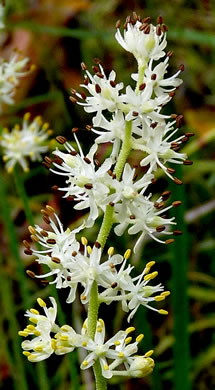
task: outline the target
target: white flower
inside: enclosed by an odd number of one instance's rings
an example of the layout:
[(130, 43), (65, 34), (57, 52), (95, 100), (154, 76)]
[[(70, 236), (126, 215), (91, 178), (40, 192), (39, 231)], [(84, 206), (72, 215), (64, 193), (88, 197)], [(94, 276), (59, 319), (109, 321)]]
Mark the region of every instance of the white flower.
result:
[(121, 100), (125, 103), (124, 110), (126, 114), (125, 119), (128, 121), (135, 119), (138, 117), (144, 121), (148, 124), (150, 123), (149, 119), (154, 121), (158, 121), (164, 118), (168, 118), (169, 116), (164, 115), (160, 113), (161, 108), (171, 99), (168, 94), (159, 96), (152, 99), (152, 94), (153, 90), (152, 85), (148, 83), (144, 90), (139, 92), (138, 94), (130, 87), (132, 86), (127, 86), (126, 90), (126, 94), (121, 96)]
[[(105, 288), (110, 287), (113, 280), (112, 274), (116, 273), (115, 266), (116, 264), (120, 264), (123, 260), (123, 257), (119, 255), (115, 255), (111, 252), (108, 253), (108, 258), (105, 262), (101, 263), (101, 256), (102, 252), (100, 247), (93, 247), (87, 246), (87, 240), (83, 236), (82, 241), (83, 246), (84, 244), (84, 253), (78, 253), (72, 263), (70, 270), (70, 282), (74, 289), (76, 289), (79, 282), (84, 288), (84, 290), (80, 297), (83, 304), (89, 302), (89, 296), (93, 282), (96, 281), (98, 286)], [(72, 286), (71, 288), (71, 292), (67, 300), (68, 304), (74, 300), (74, 293), (72, 293)]]
[[(94, 126), (100, 126), (101, 116), (102, 111), (107, 110), (113, 112), (117, 110), (118, 105), (120, 102), (119, 92), (123, 87), (123, 83), (116, 84), (115, 79), (117, 74), (112, 70), (108, 77), (106, 76), (104, 71), (101, 65), (99, 65), (99, 77), (97, 73), (93, 76), (86, 70), (86, 80), (89, 81), (85, 84), (81, 84), (81, 86), (87, 89), (91, 96), (85, 98), (85, 103), (79, 102), (79, 104), (83, 105), (86, 112), (96, 112), (96, 116), (94, 119)], [(76, 94), (77, 97), (82, 98), (81, 94)]]
[(50, 124), (42, 122), (41, 117), (37, 117), (31, 122), (29, 122), (30, 115), (28, 112), (24, 117), (22, 127), (16, 124), (10, 133), (7, 129), (4, 129), (1, 138), (0, 144), (3, 149), (4, 157), (3, 155), (3, 160), (6, 161), (6, 167), (9, 172), (12, 171), (16, 163), (19, 163), (22, 167), (24, 171), (28, 171), (28, 159), (33, 160), (31, 161), (41, 160), (41, 154), (47, 151), (48, 147), (44, 144), (47, 139), (50, 132), (48, 129)]
[[(94, 340), (86, 337), (81, 346), (90, 352), (82, 363), (80, 368), (86, 369), (92, 366), (96, 360), (99, 360), (101, 367), (103, 376), (108, 379), (114, 375), (133, 376), (139, 376), (142, 367), (142, 377), (153, 370), (146, 370), (146, 361), (145, 364), (145, 371), (143, 368), (143, 364), (138, 364), (137, 356), (132, 356), (138, 351), (137, 344), (143, 339), (143, 335), (139, 335), (134, 343), (130, 344), (132, 338), (128, 335), (136, 329), (132, 327), (127, 328), (125, 331), (120, 331), (114, 336), (112, 338), (105, 342), (105, 325), (103, 319), (98, 319)], [(82, 334), (86, 336), (88, 335), (87, 322), (86, 320), (82, 329)], [(119, 371), (114, 370), (119, 366), (123, 368)], [(152, 354), (154, 351), (150, 351), (144, 356)], [(112, 362), (109, 363), (110, 359)]]
[(29, 335), (37, 336), (31, 340), (27, 340), (21, 343), (24, 350), (23, 354), (27, 357), (29, 361), (34, 362), (38, 362), (47, 358), (55, 351), (55, 347), (56, 343), (55, 339), (51, 338), (50, 333), (58, 333), (59, 327), (55, 323), (57, 311), (57, 306), (54, 298), (50, 296), (50, 300), (52, 304), (52, 307), (47, 308), (45, 302), (40, 298), (36, 299), (38, 303), (44, 310), (45, 315), (41, 315), (38, 310), (33, 309), (27, 310), (26, 315), (29, 319), (32, 324), (28, 325), (24, 330), (19, 332), (19, 335), (26, 337)]
[(139, 356), (135, 357), (130, 366), (129, 372), (132, 377), (143, 377), (152, 373), (154, 366), (155, 366), (154, 361), (152, 358), (148, 357), (147, 353), (145, 356)]
[(76, 234), (85, 226), (83, 225), (72, 231), (68, 228), (64, 231), (62, 224), (51, 206), (47, 205), (46, 210), (42, 210), (44, 215), (44, 219), (49, 225), (52, 231), (45, 230), (37, 225), (35, 227), (29, 226), (29, 230), (31, 233), (32, 242), (37, 242), (44, 249), (40, 250), (32, 249), (28, 248), (28, 242), (27, 245), (27, 253), (32, 254), (36, 256), (36, 261), (40, 264), (44, 264), (48, 266), (50, 270), (48, 273), (41, 275), (34, 275), (38, 278), (42, 278), (54, 275), (55, 279), (50, 284), (56, 283), (56, 288), (66, 287), (70, 286), (70, 268), (72, 267), (73, 261), (79, 250), (80, 246), (75, 237)]
[[(148, 66), (145, 70), (144, 77), (144, 82), (147, 86), (150, 85), (153, 89), (153, 91), (157, 97), (162, 95), (173, 91), (182, 84), (183, 81), (177, 77), (181, 72), (181, 70), (177, 71), (173, 76), (166, 78), (163, 77), (167, 73), (167, 69), (169, 65), (168, 60), (169, 62), (169, 57), (165, 57), (167, 58), (165, 60), (161, 62), (153, 68), (152, 67), (153, 63), (153, 59), (150, 60)], [(130, 75), (134, 79), (132, 80), (138, 81), (138, 73), (137, 73)]]
[(158, 35), (156, 31), (156, 27), (151, 24), (145, 26), (147, 28), (142, 30), (145, 25), (138, 20), (133, 22), (135, 23), (127, 22), (124, 31), (124, 36), (123, 38), (120, 31), (118, 27), (115, 37), (120, 45), (127, 51), (131, 52), (137, 60), (139, 66), (145, 67), (150, 59), (158, 60), (165, 55), (164, 50), (167, 44), (166, 39), (166, 34), (162, 32)]
[(83, 341), (84, 341), (84, 337), (81, 335), (77, 334), (73, 328), (71, 326), (67, 325), (63, 325), (55, 336), (56, 341), (56, 345), (55, 354), (59, 355), (72, 352), (76, 347), (80, 347)]
[[(139, 202), (134, 204), (130, 203), (126, 210), (123, 206), (119, 203), (115, 205), (115, 217), (118, 224), (114, 229), (115, 233), (120, 236), (124, 233), (125, 229), (129, 228), (128, 229), (128, 233), (132, 235), (134, 234), (141, 233), (141, 234), (135, 246), (136, 247), (144, 237), (146, 234), (155, 240), (161, 243), (165, 242), (157, 238), (156, 232), (161, 232), (167, 235), (172, 234), (171, 232), (165, 231), (165, 225), (175, 225), (174, 217), (170, 218), (164, 218), (159, 215), (165, 213), (169, 209), (173, 207), (172, 205), (164, 208), (163, 199), (161, 196), (155, 203), (150, 200), (151, 194), (147, 197), (143, 196), (139, 196)], [(129, 224), (132, 226), (128, 228)]]
[(130, 204), (135, 205), (142, 201), (142, 196), (147, 188), (151, 183), (153, 176), (152, 174), (146, 174), (140, 179), (134, 182), (135, 174), (135, 168), (132, 169), (128, 163), (126, 163), (123, 171), (121, 180), (119, 181), (116, 179), (113, 180), (112, 184), (115, 191), (114, 193), (108, 196), (108, 201), (115, 204), (121, 201), (121, 208), (126, 209)]
[(145, 166), (149, 165), (148, 174), (157, 170), (157, 165), (172, 179), (171, 171), (164, 165), (168, 162), (178, 164), (183, 164), (183, 161), (186, 160), (186, 154), (175, 151), (182, 142), (184, 135), (181, 136), (176, 139), (171, 139), (179, 129), (174, 129), (175, 120), (166, 124), (165, 121), (160, 121), (153, 129), (151, 126), (149, 134), (147, 138), (143, 136), (132, 140), (132, 145), (134, 149), (141, 150), (148, 154), (147, 156), (141, 160), (140, 165)]
[(2, 110), (2, 103), (9, 104), (9, 105), (14, 103), (13, 97), (15, 93), (15, 88), (18, 84), (19, 78), (24, 76), (28, 74), (34, 70), (34, 65), (31, 66), (29, 70), (24, 70), (29, 61), (29, 58), (20, 58), (19, 54), (14, 54), (11, 59), (7, 61), (0, 59), (0, 113)]
[(153, 286), (148, 286), (149, 282), (155, 278), (158, 274), (157, 270), (151, 273), (150, 274), (151, 267), (155, 264), (154, 260), (147, 263), (143, 271), (139, 276), (133, 277), (130, 275), (132, 270), (134, 267), (129, 264), (126, 269), (126, 262), (130, 254), (129, 249), (124, 256), (124, 260), (122, 264), (119, 269), (113, 276), (112, 288), (107, 288), (104, 292), (100, 294), (100, 301), (109, 304), (114, 301), (121, 301), (122, 305), (122, 309), (126, 312), (130, 312), (129, 316), (127, 321), (130, 322), (140, 305), (144, 305), (144, 306), (161, 314), (168, 314), (165, 310), (161, 309), (157, 309), (150, 305), (152, 304), (150, 303), (164, 300), (170, 293), (169, 291), (164, 291), (164, 287), (160, 284)]
[(97, 218), (100, 210), (104, 211), (107, 204), (106, 198), (110, 191), (112, 179), (107, 172), (111, 167), (112, 163), (112, 159), (110, 158), (106, 159), (102, 165), (97, 169), (94, 162), (94, 158), (98, 145), (94, 144), (85, 158), (76, 137), (76, 142), (78, 143), (80, 154), (78, 154), (68, 142), (65, 143), (65, 147), (69, 153), (65, 153), (58, 150), (54, 151), (55, 156), (58, 158), (57, 162), (54, 162), (54, 166), (58, 168), (58, 170), (51, 169), (51, 171), (59, 175), (68, 176), (66, 183), (66, 187), (59, 188), (60, 191), (66, 192), (64, 197), (72, 196), (77, 203), (74, 207), (75, 209), (80, 210), (90, 208), (90, 213), (86, 222), (86, 226), (89, 227), (93, 226), (94, 222)]

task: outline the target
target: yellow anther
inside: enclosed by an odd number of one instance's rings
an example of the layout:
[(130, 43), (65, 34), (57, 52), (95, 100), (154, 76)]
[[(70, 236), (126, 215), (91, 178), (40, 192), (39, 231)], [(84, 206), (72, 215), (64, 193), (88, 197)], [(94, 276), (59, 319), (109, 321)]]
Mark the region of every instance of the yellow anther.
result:
[(55, 349), (56, 351), (56, 340), (52, 338), (51, 341), (51, 345), (54, 351)]
[(124, 353), (123, 352), (119, 352), (118, 355), (119, 358), (124, 358)]
[(60, 335), (59, 339), (62, 341), (68, 341), (68, 339), (69, 339), (67, 335)]
[(143, 356), (148, 357), (150, 357), (154, 352), (154, 350), (150, 350)]
[(87, 246), (87, 251), (89, 255), (92, 253), (92, 249), (90, 245)]
[(31, 308), (33, 309), (30, 309), (30, 311), (32, 314), (39, 315), (39, 311), (35, 309)]
[(34, 227), (30, 225), (29, 227), (28, 225), (28, 229), (31, 234), (36, 234), (36, 231)]
[(114, 340), (114, 345), (119, 346), (121, 344), (120, 341), (116, 340), (115, 342)]
[(114, 252), (114, 247), (110, 247), (108, 250), (108, 254), (109, 256), (113, 256)]
[(31, 331), (35, 330), (35, 326), (31, 324), (29, 324), (28, 326), (27, 324), (27, 329)]
[(62, 331), (67, 332), (69, 331), (69, 326), (67, 325), (63, 325), (61, 328)]
[(132, 337), (127, 337), (125, 340), (125, 344), (129, 344), (132, 340)]
[(46, 304), (41, 298), (37, 298), (37, 300), (38, 304), (42, 307), (46, 307)]
[(40, 336), (41, 334), (42, 333), (38, 330), (36, 330), (33, 332), (35, 336)]
[(82, 344), (83, 347), (86, 347), (87, 346), (87, 342), (85, 341), (83, 341)]
[(34, 318), (35, 317), (30, 317), (29, 320), (34, 323), (37, 324), (38, 323), (38, 319)]
[(143, 340), (144, 336), (145, 335), (141, 334), (137, 336), (136, 341), (139, 343)]
[(19, 131), (21, 128), (19, 124), (16, 124), (14, 127), (14, 129)]
[(8, 161), (9, 157), (5, 155), (3, 156), (3, 160), (4, 162)]
[(83, 324), (83, 328), (86, 329), (87, 329), (87, 320), (85, 320)]
[(46, 205), (46, 209), (51, 213), (55, 213), (55, 209), (51, 206), (50, 205)]
[(147, 263), (146, 266), (146, 267), (150, 267), (151, 268), (155, 263), (155, 261), (151, 261)]
[(126, 334), (132, 333), (131, 332), (135, 331), (135, 327), (129, 327), (125, 330)]
[(30, 72), (31, 72), (35, 71), (37, 67), (35, 66), (37, 65), (33, 64), (30, 66)]
[(104, 327), (104, 321), (101, 319), (98, 320), (102, 327)]
[(87, 299), (87, 296), (83, 295), (81, 295), (81, 300), (83, 301)]
[(85, 238), (87, 237), (81, 237), (81, 241), (82, 245), (87, 246), (88, 242), (89, 241)]
[(102, 331), (102, 327), (98, 326), (97, 328), (97, 332), (101, 333)]
[(26, 327), (23, 331), (28, 333), (29, 335), (29, 331), (30, 332), (28, 328)]
[(103, 367), (106, 372), (109, 368), (109, 366), (108, 365), (104, 365)]
[(124, 252), (124, 257), (127, 261), (128, 260), (131, 254), (131, 249), (127, 249), (125, 253)]
[(42, 120), (41, 116), (37, 116), (35, 119), (36, 122), (39, 126), (43, 123)]
[(151, 268), (146, 266), (144, 272), (145, 275), (149, 273)]
[(49, 127), (49, 123), (47, 121), (45, 124), (44, 122), (42, 129), (46, 131)]
[(20, 336), (27, 337), (29, 333), (25, 331), (19, 331), (18, 334)]
[(24, 121), (28, 121), (30, 118), (31, 114), (28, 112), (26, 113), (25, 113), (24, 117)]
[(163, 315), (168, 315), (168, 311), (164, 310), (165, 309), (160, 309), (158, 312)]
[(156, 271), (152, 273), (145, 276), (144, 279), (146, 281), (152, 279), (154, 279), (158, 274), (158, 272)]
[(159, 295), (161, 296), (156, 296), (155, 295), (154, 300), (158, 302), (164, 300), (165, 298), (165, 296)]
[(161, 295), (165, 297), (169, 296), (170, 295), (170, 291), (165, 291), (160, 294)]
[(28, 351), (23, 351), (23, 355), (28, 357), (29, 356), (32, 354)]
[(42, 352), (43, 351), (43, 347), (41, 346), (37, 346), (33, 349), (37, 352)]
[(88, 361), (86, 360), (85, 359), (82, 363), (82, 365), (86, 367), (88, 365)]

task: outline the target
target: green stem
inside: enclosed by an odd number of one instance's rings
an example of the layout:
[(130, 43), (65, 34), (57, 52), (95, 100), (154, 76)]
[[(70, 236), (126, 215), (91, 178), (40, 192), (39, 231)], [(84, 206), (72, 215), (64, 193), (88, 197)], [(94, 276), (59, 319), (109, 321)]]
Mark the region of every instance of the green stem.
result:
[(97, 321), (99, 305), (98, 296), (98, 287), (96, 282), (94, 281), (91, 288), (90, 295), (89, 303), (88, 316), (88, 333), (90, 338), (94, 339), (94, 335), (95, 335)]
[[(94, 281), (91, 289), (89, 302), (88, 317), (88, 334), (93, 340), (94, 338), (98, 316), (99, 303), (98, 296), (98, 287), (96, 282)], [(114, 170), (117, 179), (119, 180), (121, 176), (127, 159), (131, 150), (131, 139), (132, 125), (132, 121), (127, 121), (125, 128), (125, 135), (120, 153)], [(112, 206), (108, 205), (106, 209), (101, 227), (97, 238), (97, 242), (99, 242), (102, 248), (104, 248), (112, 226), (113, 225), (114, 209)], [(98, 359), (93, 366), (96, 384), (96, 390), (106, 390), (107, 386), (106, 379), (102, 375), (101, 367)]]
[[(115, 167), (114, 172), (116, 175), (116, 179), (119, 180), (123, 171), (125, 164), (131, 150), (132, 145), (131, 144), (132, 120), (128, 122), (126, 122), (125, 133), (125, 135), (120, 153)], [(113, 224), (114, 209), (112, 206), (108, 205), (105, 212), (103, 220), (97, 240), (100, 244), (103, 249), (104, 247), (106, 242)]]
[(94, 365), (93, 368), (94, 373), (96, 381), (96, 390), (106, 390), (107, 388), (107, 383), (106, 379), (102, 376), (102, 372), (101, 367), (99, 360), (97, 360)]

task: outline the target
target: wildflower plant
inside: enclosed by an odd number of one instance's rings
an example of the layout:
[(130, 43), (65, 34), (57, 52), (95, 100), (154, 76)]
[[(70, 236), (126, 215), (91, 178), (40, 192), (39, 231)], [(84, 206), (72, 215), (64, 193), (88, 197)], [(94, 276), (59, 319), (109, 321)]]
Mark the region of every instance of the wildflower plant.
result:
[[(178, 185), (183, 184), (174, 174), (175, 170), (169, 164), (191, 164), (184, 153), (179, 151), (181, 145), (190, 138), (193, 134), (177, 135), (182, 122), (182, 115), (165, 115), (162, 108), (171, 100), (182, 81), (178, 77), (183, 70), (183, 65), (173, 76), (166, 76), (169, 63), (172, 52), (166, 52), (166, 38), (167, 28), (160, 16), (157, 20), (157, 26), (152, 25), (149, 18), (142, 19), (134, 13), (126, 19), (123, 36), (117, 21), (115, 38), (125, 50), (133, 54), (137, 62), (137, 72), (131, 75), (133, 81), (131, 86), (124, 87), (123, 83), (116, 82), (116, 73), (112, 70), (108, 76), (99, 60), (94, 68), (94, 76), (89, 72), (86, 65), (82, 63), (84, 73), (83, 92), (72, 91), (71, 101), (82, 106), (85, 111), (93, 115), (92, 126), (87, 126), (95, 135), (95, 141), (85, 156), (76, 134), (78, 129), (74, 127), (73, 132), (77, 147), (75, 149), (63, 135), (56, 138), (61, 147), (53, 152), (53, 158), (45, 157), (45, 164), (53, 174), (63, 176), (65, 180), (63, 186), (58, 188), (65, 198), (69, 198), (75, 202), (74, 208), (78, 210), (89, 210), (84, 223), (75, 230), (65, 229), (54, 209), (49, 204), (42, 210), (43, 220), (48, 226), (47, 230), (37, 225), (29, 227), (32, 242), (40, 244), (38, 249), (25, 240), (25, 253), (36, 257), (37, 263), (47, 265), (48, 271), (40, 276), (28, 270), (29, 277), (38, 278), (54, 277), (51, 283), (58, 289), (68, 289), (67, 303), (73, 302), (80, 290), (80, 300), (86, 309), (87, 317), (83, 324), (81, 332), (77, 333), (72, 327), (66, 324), (61, 327), (56, 324), (57, 306), (54, 298), (50, 297), (51, 306), (47, 305), (40, 297), (37, 301), (40, 309), (31, 309), (25, 313), (31, 323), (18, 333), (23, 337), (34, 336), (22, 342), (23, 353), (32, 363), (44, 360), (54, 353), (60, 355), (72, 352), (77, 348), (86, 349), (86, 356), (81, 365), (82, 370), (93, 366), (97, 390), (106, 390), (107, 380), (115, 375), (119, 376), (142, 377), (152, 373), (154, 366), (153, 351), (148, 351), (143, 355), (138, 355), (138, 344), (143, 340), (143, 334), (138, 335), (133, 341), (131, 335), (135, 330), (133, 326), (119, 331), (107, 341), (105, 335), (105, 322), (98, 317), (100, 303), (109, 305), (113, 302), (120, 302), (129, 322), (133, 317), (141, 305), (166, 316), (168, 311), (156, 307), (156, 303), (163, 300), (170, 294), (161, 283), (155, 284), (154, 280), (159, 273), (154, 269), (155, 261), (147, 261), (140, 275), (134, 276), (134, 266), (129, 261), (132, 249), (127, 249), (123, 255), (115, 253), (113, 246), (106, 249), (108, 237), (113, 225), (115, 234), (120, 237), (125, 231), (137, 238), (134, 250), (146, 235), (163, 244), (170, 244), (175, 240), (169, 236), (182, 234), (180, 230), (169, 231), (169, 227), (176, 224), (174, 217), (169, 218), (163, 215), (171, 208), (179, 206), (181, 202), (176, 200), (172, 204), (164, 205), (171, 193), (167, 189), (154, 202), (150, 191), (157, 169), (161, 168), (166, 175)], [(77, 241), (76, 234), (87, 228), (91, 228), (102, 213), (103, 220), (94, 245), (89, 245), (86, 236)], [(132, 150), (143, 152), (139, 164), (145, 167), (145, 173), (138, 177), (135, 168), (130, 165), (128, 159)], [(110, 142), (112, 147), (109, 157), (102, 163), (98, 162), (97, 153), (99, 144)], [(5, 155), (10, 161), (10, 167), (14, 162), (7, 151)], [(168, 235), (167, 240), (161, 239), (161, 235)]]

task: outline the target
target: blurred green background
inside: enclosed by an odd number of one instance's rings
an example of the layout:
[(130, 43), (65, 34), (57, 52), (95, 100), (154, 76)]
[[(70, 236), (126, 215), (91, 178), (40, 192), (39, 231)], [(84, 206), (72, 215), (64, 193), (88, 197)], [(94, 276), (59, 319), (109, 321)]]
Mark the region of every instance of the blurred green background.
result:
[[(162, 246), (149, 240), (145, 241), (137, 254), (133, 255), (131, 260), (140, 272), (148, 260), (156, 260), (160, 280), (172, 294), (161, 307), (170, 311), (166, 318), (143, 308), (139, 309), (135, 318), (136, 334), (144, 333), (145, 337), (140, 346), (141, 354), (153, 348), (156, 368), (152, 376), (141, 379), (130, 379), (112, 378), (109, 383), (109, 389), (131, 390), (142, 389), (207, 390), (215, 389), (215, 232), (214, 224), (215, 206), (215, 161), (215, 4), (214, 0), (147, 0), (143, 1), (121, 0), (5, 0), (6, 30), (1, 32), (0, 47), (1, 57), (8, 58), (16, 47), (37, 66), (36, 72), (20, 80), (15, 104), (4, 108), (0, 118), (1, 129), (21, 122), (23, 114), (28, 111), (34, 116), (41, 115), (45, 121), (50, 122), (53, 132), (49, 156), (57, 144), (54, 140), (57, 135), (63, 135), (73, 142), (72, 127), (80, 127), (79, 138), (86, 153), (94, 138), (85, 128), (92, 120), (79, 106), (73, 106), (69, 99), (71, 88), (78, 89), (83, 78), (79, 63), (85, 61), (90, 70), (94, 57), (100, 57), (108, 73), (113, 67), (117, 73), (117, 81), (130, 82), (130, 74), (135, 71), (135, 62), (131, 55), (123, 50), (114, 39), (116, 21), (135, 11), (143, 17), (150, 16), (155, 24), (157, 16), (162, 15), (168, 27), (168, 50), (173, 50), (175, 55), (171, 58), (170, 73), (174, 73), (182, 62), (186, 66), (182, 76), (184, 83), (177, 92), (173, 102), (165, 109), (170, 113), (184, 114), (185, 120), (182, 131), (191, 131), (196, 134), (183, 149), (195, 163), (191, 166), (178, 169), (177, 176), (183, 178), (184, 185), (180, 186), (170, 183), (158, 172), (154, 191), (155, 195), (169, 188), (172, 192), (171, 201), (180, 199), (183, 203), (181, 207), (173, 210), (178, 223), (177, 227), (185, 232), (171, 246)], [(79, 362), (84, 358), (78, 353), (72, 353), (67, 356), (53, 356), (43, 363), (32, 364), (22, 355), (20, 346), (21, 338), (16, 333), (27, 324), (23, 314), (26, 309), (34, 306), (38, 296), (46, 298), (57, 293), (49, 286), (44, 286), (27, 277), (26, 269), (42, 274), (41, 269), (34, 259), (25, 255), (22, 240), (29, 237), (27, 226), (34, 223), (42, 224), (40, 210), (47, 202), (55, 207), (65, 226), (77, 226), (84, 216), (72, 209), (72, 204), (50, 189), (55, 184), (60, 184), (60, 178), (50, 173), (39, 163), (32, 163), (30, 172), (25, 174), (17, 167), (14, 174), (8, 175), (1, 161), (0, 184), (0, 263), (0, 389), (21, 390), (94, 390), (92, 372), (79, 371)], [(65, 292), (59, 291), (56, 297), (61, 304), (58, 321), (62, 324), (66, 322), (78, 329), (86, 315), (78, 299), (74, 305), (65, 305)], [(101, 307), (101, 317), (105, 319), (109, 336), (120, 329), (126, 327), (126, 321), (120, 306)], [(114, 245), (120, 254), (133, 246), (134, 238), (126, 235), (119, 239), (110, 234), (109, 246)], [(99, 228), (100, 219), (90, 232), (86, 231), (87, 238), (93, 243)], [(108, 148), (102, 146), (100, 155), (103, 159)], [(137, 156), (132, 154), (130, 162), (135, 163)]]

